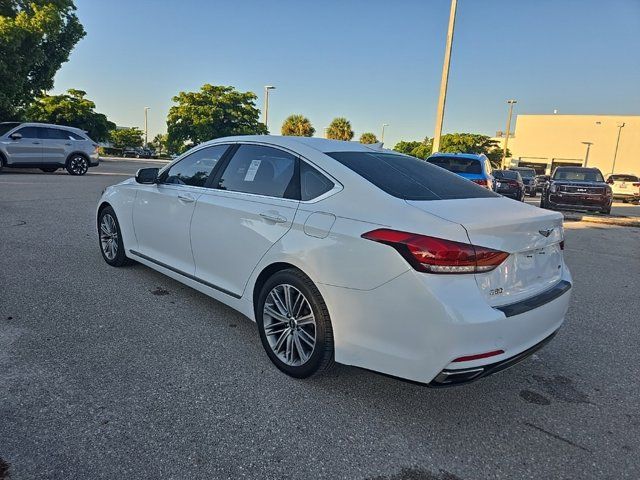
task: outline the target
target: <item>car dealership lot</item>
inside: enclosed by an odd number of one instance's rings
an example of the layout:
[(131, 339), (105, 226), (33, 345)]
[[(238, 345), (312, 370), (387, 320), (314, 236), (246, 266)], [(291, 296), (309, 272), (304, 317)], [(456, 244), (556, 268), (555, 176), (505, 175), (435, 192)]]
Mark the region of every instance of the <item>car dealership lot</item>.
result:
[[(6, 463), (12, 478), (381, 478), (385, 479), (568, 478), (638, 478), (640, 474), (640, 388), (639, 317), (640, 305), (640, 229), (575, 222), (566, 223), (566, 258), (576, 283), (566, 325), (549, 345), (521, 365), (466, 387), (434, 390), (342, 365), (324, 376), (301, 381), (284, 376), (270, 363), (261, 346), (255, 325), (225, 306), (142, 265), (117, 270), (106, 265), (100, 255), (95, 229), (95, 205), (102, 189), (131, 175), (145, 163), (110, 161), (79, 178), (63, 174), (11, 171), (0, 174), (0, 477)], [(612, 212), (635, 216), (640, 207), (617, 204)]]

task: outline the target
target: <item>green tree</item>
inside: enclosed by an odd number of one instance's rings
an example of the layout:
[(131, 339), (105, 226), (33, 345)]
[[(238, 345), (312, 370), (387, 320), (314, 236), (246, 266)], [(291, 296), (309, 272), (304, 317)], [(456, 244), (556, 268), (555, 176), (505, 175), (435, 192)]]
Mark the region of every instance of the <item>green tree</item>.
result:
[(256, 95), (252, 92), (239, 92), (233, 87), (204, 84), (198, 92), (181, 92), (172, 99), (176, 104), (170, 108), (167, 120), (168, 132), (168, 143), (170, 150), (180, 152), (205, 141), (221, 137), (236, 135), (269, 134), (266, 126), (259, 121), (260, 110), (256, 106)]
[(432, 140), (427, 137), (421, 142), (417, 141), (401, 141), (396, 144), (393, 149), (396, 151), (422, 159), (426, 159), (432, 152)]
[(67, 61), (70, 53), (79, 40), (84, 36), (85, 32), (75, 13), (76, 9), (73, 0), (0, 0), (0, 120), (20, 119), (24, 109), (41, 93), (52, 88), (55, 74), (63, 63)]
[(289, 136), (297, 136), (312, 137), (315, 131), (309, 119), (299, 114), (293, 114), (286, 118), (282, 125), (281, 130), (282, 135)]
[(34, 121), (71, 126), (87, 131), (91, 138), (97, 141), (103, 141), (108, 139), (110, 130), (115, 129), (116, 125), (108, 120), (106, 116), (95, 111), (95, 103), (85, 97), (86, 92), (80, 90), (68, 89), (67, 94), (57, 95), (44, 95), (36, 99), (25, 111), (25, 117), (30, 121)]
[(154, 148), (158, 154), (167, 153), (167, 134), (157, 134), (153, 139), (150, 144)]
[(367, 133), (363, 133), (360, 137), (359, 142), (365, 144), (373, 144), (378, 142), (378, 140), (375, 134), (370, 132), (365, 132)]
[(339, 117), (332, 120), (327, 130), (327, 138), (332, 139), (347, 141), (353, 140), (354, 133), (351, 127), (350, 121), (343, 117)]
[(114, 130), (110, 132), (110, 140), (115, 148), (140, 147), (143, 145), (143, 132), (137, 126), (132, 128), (122, 128)]
[(502, 153), (498, 142), (485, 135), (465, 133), (454, 133), (441, 136), (440, 152), (451, 153), (463, 153), (486, 154), (494, 167), (498, 167), (500, 164)]

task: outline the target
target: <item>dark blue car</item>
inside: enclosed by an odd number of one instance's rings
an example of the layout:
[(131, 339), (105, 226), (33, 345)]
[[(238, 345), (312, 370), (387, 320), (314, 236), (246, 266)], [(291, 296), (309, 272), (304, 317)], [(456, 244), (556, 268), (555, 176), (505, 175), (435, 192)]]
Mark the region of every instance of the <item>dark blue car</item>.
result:
[(491, 190), (494, 188), (494, 179), (492, 173), (492, 168), (488, 159), (484, 154), (446, 153), (435, 153), (426, 159), (428, 162), (457, 174)]

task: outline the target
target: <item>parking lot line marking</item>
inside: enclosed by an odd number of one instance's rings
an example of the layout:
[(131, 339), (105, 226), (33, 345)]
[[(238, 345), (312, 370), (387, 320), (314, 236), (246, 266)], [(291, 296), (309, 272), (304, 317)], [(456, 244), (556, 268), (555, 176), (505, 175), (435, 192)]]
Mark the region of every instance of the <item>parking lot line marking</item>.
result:
[(589, 449), (578, 444), (561, 436), (554, 433), (548, 431), (534, 424), (528, 422), (524, 422), (525, 425), (531, 427), (540, 431), (556, 439), (587, 452), (592, 453)]

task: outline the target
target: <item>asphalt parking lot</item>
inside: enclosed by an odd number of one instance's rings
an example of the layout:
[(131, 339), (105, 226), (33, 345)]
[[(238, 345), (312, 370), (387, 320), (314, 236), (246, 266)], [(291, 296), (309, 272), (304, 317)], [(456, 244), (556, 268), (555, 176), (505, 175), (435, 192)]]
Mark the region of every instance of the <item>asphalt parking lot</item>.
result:
[[(143, 162), (106, 162), (83, 177), (15, 171), (0, 174), (0, 480), (41, 478), (336, 479), (418, 480), (640, 478), (640, 323), (640, 229), (575, 222), (566, 223), (566, 258), (575, 280), (572, 303), (565, 325), (553, 341), (529, 360), (511, 369), (468, 386), (434, 390), (342, 365), (326, 375), (301, 382), (285, 376), (274, 368), (261, 347), (255, 324), (223, 305), (139, 264), (118, 270), (105, 264), (99, 252), (94, 219), (96, 202), (103, 188), (131, 176)], [(635, 207), (619, 205), (615, 207), (634, 212)]]

